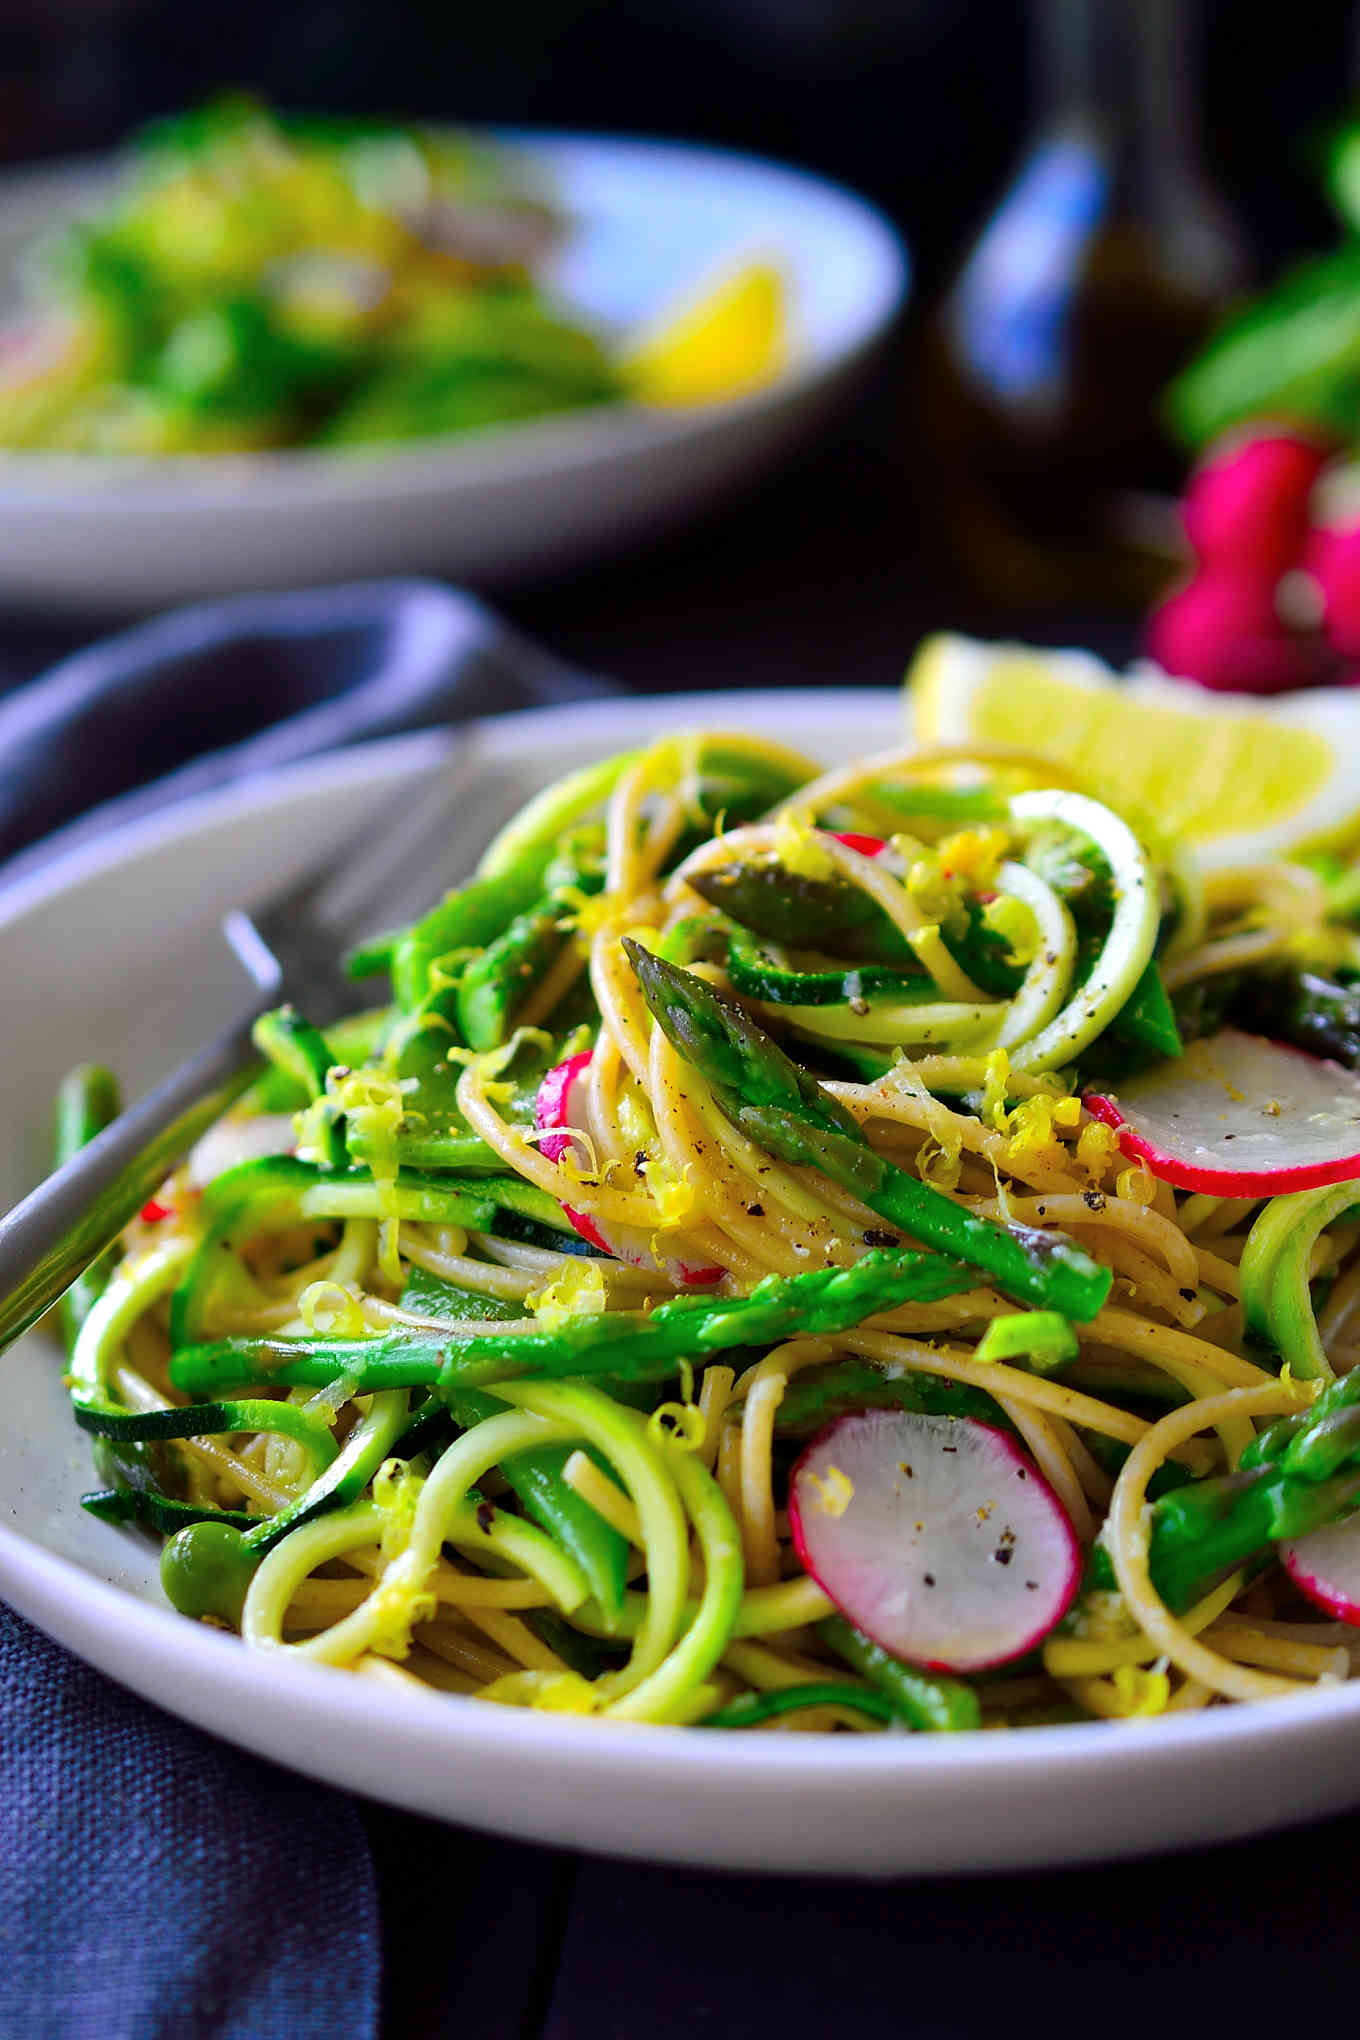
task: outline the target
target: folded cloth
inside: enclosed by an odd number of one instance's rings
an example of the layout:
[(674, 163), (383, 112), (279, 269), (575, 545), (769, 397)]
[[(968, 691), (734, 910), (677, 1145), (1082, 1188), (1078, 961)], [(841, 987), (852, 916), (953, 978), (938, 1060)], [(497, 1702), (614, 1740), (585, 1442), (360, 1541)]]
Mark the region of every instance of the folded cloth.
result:
[[(0, 2034), (18, 2040), (208, 2040), (365, 2040), (377, 2031), (380, 1929), (377, 1884), (363, 1827), (351, 1801), (228, 1748), (112, 1686), (0, 1605)], [(0, 881), (30, 870), (59, 848), (184, 796), (324, 749), (476, 715), (611, 691), (522, 639), (473, 599), (430, 582), (399, 580), (210, 603), (171, 614), (77, 653), (0, 704)]]
[(378, 2030), (380, 1927), (377, 1883), (358, 1809), (346, 1796), (293, 1777), (169, 1717), (103, 1679), (0, 1604), (0, 1704), (3, 1708), (3, 1753), (0, 1757), (0, 2032), (14, 2040), (332, 2040), (337, 2031), (361, 2040)]
[(318, 752), (440, 723), (616, 691), (610, 684), (578, 672), (523, 637), (474, 598), (426, 580), (393, 579), (285, 593), (238, 596), (169, 613), (79, 651), (0, 702), (0, 881), (9, 881), (75, 843), (178, 799)]

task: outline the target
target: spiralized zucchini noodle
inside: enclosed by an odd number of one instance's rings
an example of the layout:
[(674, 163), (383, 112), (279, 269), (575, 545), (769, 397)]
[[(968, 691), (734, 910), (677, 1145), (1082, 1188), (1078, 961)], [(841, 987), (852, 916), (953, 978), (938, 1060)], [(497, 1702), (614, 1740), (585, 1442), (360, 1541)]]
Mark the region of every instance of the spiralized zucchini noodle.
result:
[[(868, 1734), (1148, 1716), (1291, 1694), (1351, 1677), (1360, 1633), (1302, 1596), (1280, 1549), (1360, 1504), (1347, 1380), (1360, 1354), (1360, 1193), (1348, 1179), (1278, 1195), (1179, 1188), (1088, 1103), (1232, 1027), (1357, 1065), (1360, 959), (1352, 865), (1331, 854), (1201, 875), (1041, 756), (976, 749), (887, 751), (830, 771), (770, 740), (705, 729), (590, 767), (539, 794), (425, 919), (354, 953), (355, 980), (390, 975), (391, 993), (324, 1033), (289, 1008), (261, 1020), (253, 1089), (171, 1179), (68, 1308), (71, 1394), (103, 1483), (90, 1508), (165, 1536), (161, 1573), (171, 1602), (270, 1653), (505, 1704), (646, 1722)], [(1079, 1582), (1046, 1627), (998, 1664), (911, 1656), (874, 1619), (906, 1558), (878, 1549), (874, 1607), (826, 1586), (808, 1551), (856, 1509), (856, 1484), (836, 1466), (792, 1505), (797, 1469), (852, 1415), (895, 1411), (999, 1434), (1044, 1487), (1081, 1555)]]

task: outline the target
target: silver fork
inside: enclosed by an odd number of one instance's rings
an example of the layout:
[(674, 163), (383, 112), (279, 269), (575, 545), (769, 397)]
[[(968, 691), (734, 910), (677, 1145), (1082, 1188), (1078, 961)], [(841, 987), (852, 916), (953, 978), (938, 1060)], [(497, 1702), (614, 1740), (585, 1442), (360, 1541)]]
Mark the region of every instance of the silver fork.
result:
[(250, 1030), (261, 1011), (290, 1000), (322, 1027), (364, 1003), (363, 992), (341, 969), (341, 951), (382, 925), (392, 926), (431, 904), (444, 886), (463, 874), (499, 819), (511, 808), (506, 781), (488, 773), (466, 737), (460, 737), (423, 792), (404, 788), (396, 802), (363, 823), (360, 848), (340, 862), (328, 861), (251, 913), (237, 908), (224, 915), (223, 931), (253, 984), (246, 1010), (49, 1177), (0, 1221), (0, 1352), (33, 1324), (113, 1240), (195, 1142), (246, 1088), (259, 1068)]

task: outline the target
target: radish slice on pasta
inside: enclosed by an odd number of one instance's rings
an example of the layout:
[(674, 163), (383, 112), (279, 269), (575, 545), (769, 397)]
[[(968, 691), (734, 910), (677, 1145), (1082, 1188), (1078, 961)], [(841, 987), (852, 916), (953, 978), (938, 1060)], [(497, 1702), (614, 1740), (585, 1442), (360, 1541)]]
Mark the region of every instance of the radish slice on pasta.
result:
[(1345, 1623), (1360, 1627), (1360, 1516), (1352, 1516), (1343, 1521), (1312, 1532), (1303, 1537), (1279, 1547), (1279, 1555), (1292, 1580), (1302, 1593), (1329, 1615)]
[[(535, 1125), (542, 1135), (538, 1146), (547, 1159), (558, 1164), (570, 1153), (581, 1168), (589, 1167), (592, 1159), (584, 1143), (573, 1136), (585, 1123), (585, 1085), (592, 1052), (586, 1049), (552, 1067), (542, 1079), (535, 1103)], [(591, 1215), (562, 1201), (562, 1209), (579, 1236), (606, 1254), (640, 1268), (660, 1268), (680, 1288), (712, 1287), (726, 1272), (719, 1266), (698, 1265), (654, 1254), (649, 1235), (640, 1228), (602, 1224)]]
[(1143, 1160), (1154, 1175), (1178, 1188), (1233, 1197), (1272, 1196), (1360, 1178), (1360, 1075), (1338, 1064), (1236, 1029), (1225, 1029), (1212, 1038), (1194, 1043), (1180, 1059), (1166, 1062), (1120, 1086), (1117, 1094), (1086, 1093), (1083, 1102), (1092, 1116), (1117, 1129), (1125, 1153)]
[(937, 1671), (967, 1672), (1005, 1663), (1033, 1649), (1063, 1616), (1078, 1589), (1082, 1564), (1079, 1543), (1062, 1506), (1039, 1470), (1007, 1434), (983, 1422), (877, 1408), (842, 1416), (820, 1433), (795, 1464), (789, 1490), (789, 1515), (795, 1546), (806, 1569), (851, 1623), (896, 1657)]

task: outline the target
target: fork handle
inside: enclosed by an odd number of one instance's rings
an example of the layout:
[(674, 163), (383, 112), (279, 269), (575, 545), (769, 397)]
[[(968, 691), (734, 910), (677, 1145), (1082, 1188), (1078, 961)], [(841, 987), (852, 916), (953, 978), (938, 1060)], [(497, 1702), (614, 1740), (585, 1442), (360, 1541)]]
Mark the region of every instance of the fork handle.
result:
[(259, 1008), (255, 1006), (138, 1101), (46, 1179), (0, 1221), (0, 1352), (41, 1317), (112, 1241), (160, 1185), (173, 1166), (246, 1088), (259, 1066), (250, 1031)]

